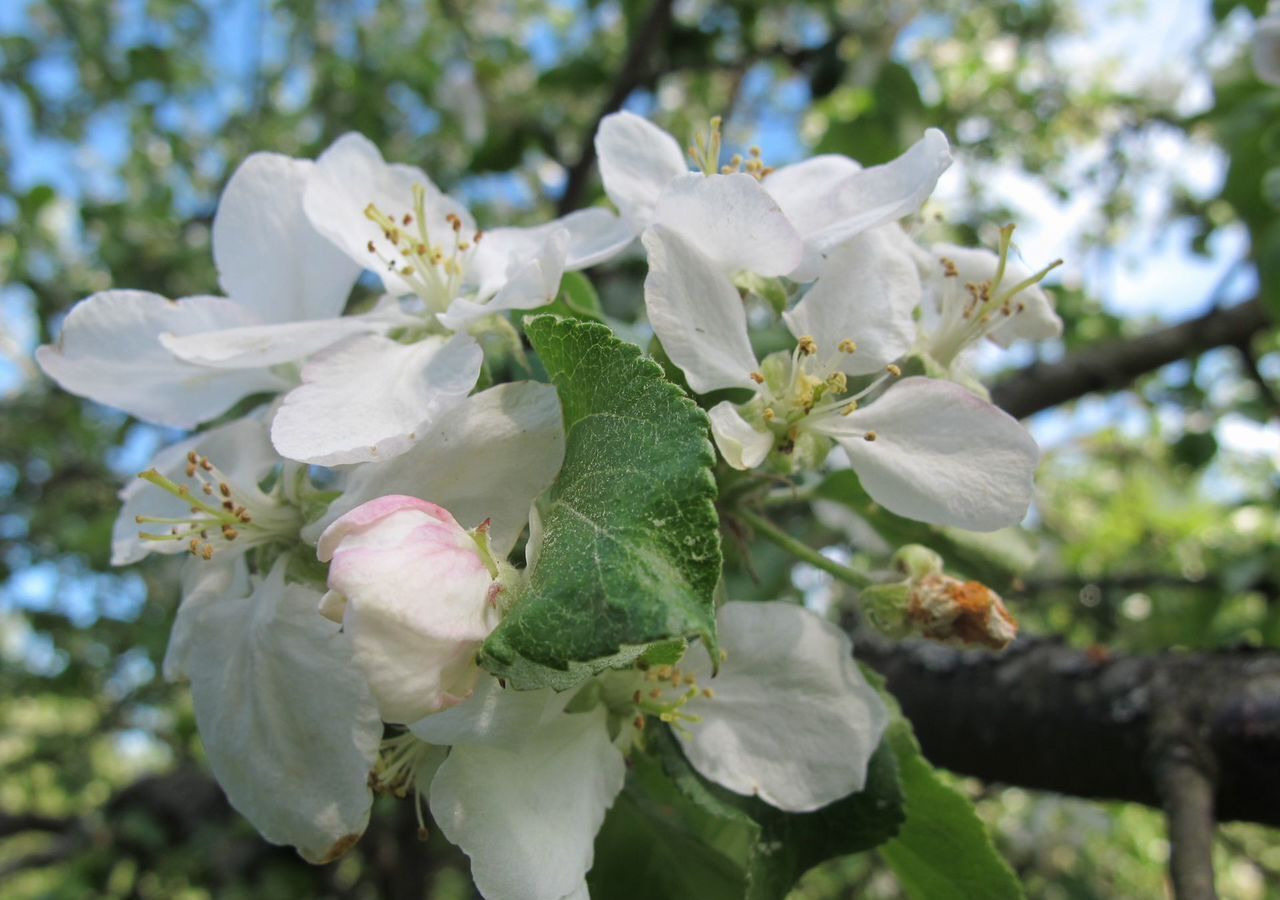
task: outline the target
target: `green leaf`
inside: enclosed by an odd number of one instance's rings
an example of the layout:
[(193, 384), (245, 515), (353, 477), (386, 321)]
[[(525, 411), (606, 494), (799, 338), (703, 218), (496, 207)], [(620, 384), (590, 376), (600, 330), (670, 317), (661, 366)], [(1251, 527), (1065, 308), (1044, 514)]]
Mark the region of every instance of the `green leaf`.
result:
[(708, 900), (741, 900), (746, 890), (745, 860), (758, 839), (759, 829), (749, 818), (730, 807), (717, 811), (705, 809), (683, 794), (665, 774), (661, 763), (653, 756), (636, 756), (626, 789), (614, 803), (596, 840), (594, 864), (587, 878), (593, 896), (614, 898), (693, 897)]
[(800, 814), (781, 811), (759, 799), (738, 795), (706, 781), (690, 765), (667, 730), (655, 730), (650, 739), (661, 758), (667, 775), (683, 795), (720, 823), (750, 821), (752, 842), (743, 861), (746, 870), (747, 900), (782, 900), (806, 871), (830, 859), (871, 849), (893, 838), (904, 821), (903, 798), (894, 752), (883, 742), (869, 762), (865, 788), (818, 810)]
[(879, 850), (889, 864), (906, 893), (916, 900), (964, 900), (975, 897), (999, 900), (1025, 897), (1016, 876), (995, 849), (971, 802), (944, 782), (924, 758), (907, 720), (899, 718), (891, 725), (886, 739), (896, 756), (906, 801), (906, 822), (898, 836)]
[(565, 687), (597, 670), (630, 663), (650, 643), (700, 636), (716, 654), (713, 594), (722, 566), (712, 470), (714, 459), (706, 414), (663, 377), (660, 367), (601, 325), (543, 315), (526, 321), (526, 332), (561, 399), (566, 430), (566, 457), (560, 475), (542, 503), (543, 542), (524, 594), (481, 649), (481, 665), (520, 688)]

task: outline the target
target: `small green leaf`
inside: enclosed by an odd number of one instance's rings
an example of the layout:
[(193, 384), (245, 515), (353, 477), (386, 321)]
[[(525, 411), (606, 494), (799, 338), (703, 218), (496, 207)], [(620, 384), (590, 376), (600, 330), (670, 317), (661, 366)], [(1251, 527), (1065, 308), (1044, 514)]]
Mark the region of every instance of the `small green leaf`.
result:
[(906, 802), (906, 822), (898, 836), (879, 850), (909, 896), (917, 900), (963, 900), (974, 897), (1002, 900), (1025, 897), (1014, 873), (996, 851), (985, 828), (969, 800), (942, 781), (923, 756), (907, 720), (898, 717), (890, 727), (886, 740), (896, 755)]
[(542, 503), (543, 543), (522, 598), (481, 648), (481, 665), (520, 688), (565, 687), (596, 671), (630, 662), (651, 643), (700, 636), (715, 652), (714, 593), (721, 565), (715, 483), (711, 471), (714, 460), (706, 414), (663, 377), (660, 367), (601, 325), (549, 316), (526, 319), (526, 332), (560, 397), (566, 429), (566, 456), (561, 473)]

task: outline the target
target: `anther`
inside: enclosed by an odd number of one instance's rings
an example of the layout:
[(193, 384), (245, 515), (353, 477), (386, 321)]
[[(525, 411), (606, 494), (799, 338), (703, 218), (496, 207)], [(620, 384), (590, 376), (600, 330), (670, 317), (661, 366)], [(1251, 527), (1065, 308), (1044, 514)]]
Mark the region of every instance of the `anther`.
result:
[(702, 690), (702, 695), (707, 699), (714, 699), (716, 695), (714, 689), (707, 687)]
[(851, 354), (857, 351), (856, 343), (852, 340), (847, 338), (840, 341), (838, 345), (838, 350), (841, 352)]
[(757, 384), (763, 384), (765, 380), (764, 376), (758, 372), (750, 372), (749, 375), (750, 379)]
[(798, 342), (798, 346), (801, 352), (806, 355), (814, 355), (817, 351), (817, 346), (812, 336), (805, 335), (799, 338)]
[(874, 442), (877, 438), (877, 433), (874, 431), (869, 431), (865, 433), (864, 438), (867, 442)]
[(899, 377), (903, 374), (901, 368), (895, 364), (890, 364), (885, 367), (887, 372), (894, 377)]

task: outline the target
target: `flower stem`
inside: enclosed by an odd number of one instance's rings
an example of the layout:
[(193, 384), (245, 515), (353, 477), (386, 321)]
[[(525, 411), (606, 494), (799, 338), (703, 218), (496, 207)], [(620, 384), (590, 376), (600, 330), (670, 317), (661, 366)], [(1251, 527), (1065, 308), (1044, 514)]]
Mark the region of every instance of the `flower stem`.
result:
[(832, 560), (806, 544), (794, 538), (760, 515), (747, 509), (738, 509), (733, 513), (757, 533), (797, 558), (830, 574), (841, 581), (858, 588), (868, 587), (873, 580), (868, 576)]

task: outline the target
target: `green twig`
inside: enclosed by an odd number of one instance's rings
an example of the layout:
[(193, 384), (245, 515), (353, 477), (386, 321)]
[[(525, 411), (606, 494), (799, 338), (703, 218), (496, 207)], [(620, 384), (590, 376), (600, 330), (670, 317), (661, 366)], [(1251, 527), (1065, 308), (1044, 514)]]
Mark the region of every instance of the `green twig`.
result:
[(873, 583), (870, 577), (828, 558), (815, 549), (789, 535), (771, 522), (753, 511), (738, 508), (732, 514), (738, 517), (760, 535), (789, 553), (798, 559), (816, 567), (842, 581), (857, 588), (864, 588)]

